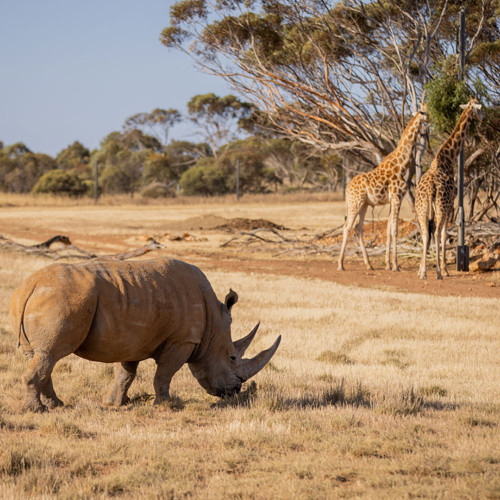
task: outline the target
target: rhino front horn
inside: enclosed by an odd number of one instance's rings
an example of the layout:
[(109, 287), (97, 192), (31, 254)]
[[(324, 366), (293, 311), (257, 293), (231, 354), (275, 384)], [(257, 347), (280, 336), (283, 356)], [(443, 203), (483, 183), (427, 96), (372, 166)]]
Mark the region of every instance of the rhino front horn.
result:
[(249, 359), (242, 359), (242, 369), (240, 375), (243, 382), (254, 376), (256, 374), (267, 364), (272, 357), (276, 351), (280, 343), (281, 339), (281, 334), (272, 346), (268, 349), (263, 351), (257, 355), (253, 358)]
[(239, 356), (242, 357), (250, 344), (251, 344), (260, 325), (260, 321), (250, 333), (246, 336), (238, 340), (233, 343), (236, 350)]

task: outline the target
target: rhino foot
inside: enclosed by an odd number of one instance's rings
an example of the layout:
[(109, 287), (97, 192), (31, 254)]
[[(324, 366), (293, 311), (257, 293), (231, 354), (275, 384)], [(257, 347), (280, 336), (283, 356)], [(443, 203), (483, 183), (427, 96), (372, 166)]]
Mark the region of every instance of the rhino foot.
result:
[(22, 409), (26, 412), (27, 411), (38, 413), (42, 413), (48, 411), (48, 410), (47, 406), (43, 404), (39, 401), (35, 399), (29, 399), (25, 401), (25, 402)]
[(130, 403), (130, 399), (127, 395), (123, 396), (118, 396), (118, 397), (111, 395), (106, 398), (104, 402), (107, 406), (124, 406)]
[(169, 396), (166, 396), (162, 395), (160, 396), (156, 396), (153, 403), (155, 405), (160, 405), (160, 404), (169, 402), (170, 399)]
[(58, 398), (54, 399), (47, 399), (46, 401), (46, 405), (48, 409), (53, 409), (59, 407), (64, 406), (64, 405), (63, 401)]

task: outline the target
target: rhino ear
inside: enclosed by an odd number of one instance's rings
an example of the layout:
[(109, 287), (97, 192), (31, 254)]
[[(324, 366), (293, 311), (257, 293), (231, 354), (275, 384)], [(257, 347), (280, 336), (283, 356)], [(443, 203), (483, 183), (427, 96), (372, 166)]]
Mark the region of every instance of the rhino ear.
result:
[(230, 288), (230, 292), (226, 295), (225, 300), (225, 305), (229, 313), (230, 313), (233, 306), (238, 300), (238, 296), (236, 292), (231, 289)]

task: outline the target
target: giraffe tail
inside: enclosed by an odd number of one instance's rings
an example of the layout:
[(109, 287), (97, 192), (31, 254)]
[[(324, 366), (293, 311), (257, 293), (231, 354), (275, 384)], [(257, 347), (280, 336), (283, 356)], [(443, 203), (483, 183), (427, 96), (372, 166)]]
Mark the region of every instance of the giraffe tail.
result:
[(429, 218), (431, 219), (428, 219), (428, 231), (429, 235), (432, 235), (435, 231), (436, 228), (435, 223), (433, 218)]

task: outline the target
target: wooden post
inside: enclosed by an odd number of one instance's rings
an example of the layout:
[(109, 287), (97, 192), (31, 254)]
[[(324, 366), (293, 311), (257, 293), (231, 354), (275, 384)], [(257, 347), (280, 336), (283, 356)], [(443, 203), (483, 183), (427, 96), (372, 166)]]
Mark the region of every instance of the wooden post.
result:
[(236, 166), (236, 199), (239, 200), (240, 196), (240, 161), (238, 158)]
[[(458, 271), (469, 271), (469, 248), (465, 243), (465, 217), (463, 197), (464, 197), (464, 148), (462, 144), (462, 148), (459, 154), (458, 161), (458, 173), (457, 177), (458, 189), (458, 213), (457, 217), (458, 237), (457, 254), (456, 263)], [(462, 82), (465, 77), (465, 11), (463, 7), (460, 12), (459, 52), (460, 54), (460, 78)]]
[(97, 203), (98, 201), (99, 194), (98, 189), (98, 165), (97, 160), (94, 160), (94, 203)]

